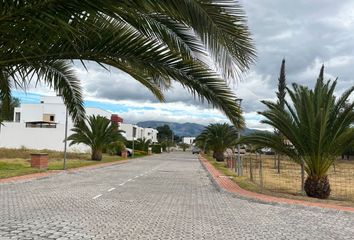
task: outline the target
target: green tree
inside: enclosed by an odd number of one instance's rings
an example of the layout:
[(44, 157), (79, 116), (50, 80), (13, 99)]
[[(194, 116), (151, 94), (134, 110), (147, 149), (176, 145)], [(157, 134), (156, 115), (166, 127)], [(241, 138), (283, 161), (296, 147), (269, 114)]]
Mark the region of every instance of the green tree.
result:
[(0, 119), (9, 121), (13, 121), (14, 112), (14, 108), (19, 107), (20, 105), (20, 99), (15, 97), (11, 97), (10, 100), (11, 101), (1, 101), (1, 98), (0, 101)]
[(204, 146), (213, 151), (213, 157), (218, 161), (224, 161), (224, 152), (228, 147), (235, 147), (238, 136), (238, 132), (235, 127), (225, 123), (223, 124), (212, 124), (208, 125), (200, 135), (196, 138), (196, 142), (199, 143), (204, 144)]
[(183, 151), (187, 151), (185, 150), (190, 147), (190, 145), (186, 143), (181, 143), (180, 142), (179, 147), (181, 147)]
[(323, 77), (324, 66), (322, 67), (314, 89), (312, 90), (304, 86), (293, 84), (293, 89), (286, 88), (292, 101), (290, 102), (285, 101), (286, 111), (278, 104), (267, 101), (262, 102), (269, 108), (261, 113), (265, 118), (262, 122), (271, 126), (278, 130), (287, 140), (277, 134), (271, 133), (260, 132), (250, 136), (242, 138), (241, 143), (251, 143), (262, 146), (271, 147), (280, 153), (288, 156), (294, 161), (304, 166), (307, 176), (304, 186), (305, 193), (310, 197), (323, 198), (328, 198), (330, 194), (330, 185), (327, 172), (337, 157), (343, 153), (347, 146), (351, 146), (354, 142), (354, 129), (350, 127), (354, 120), (354, 114), (353, 110), (354, 102), (344, 105), (354, 90), (353, 86), (345, 92), (338, 98), (334, 96), (336, 81), (332, 82), (328, 81), (324, 84)]
[(111, 143), (124, 140), (124, 137), (120, 133), (122, 131), (118, 130), (116, 125), (111, 123), (111, 121), (105, 117), (101, 116), (96, 116), (92, 115), (94, 116), (89, 116), (87, 120), (81, 121), (75, 125), (75, 126), (72, 130), (74, 133), (67, 138), (70, 142), (70, 146), (74, 144), (79, 144), (81, 143), (91, 147), (91, 159), (93, 160), (100, 161), (102, 158), (102, 153), (103, 149), (107, 147)]
[(148, 150), (149, 145), (150, 147), (151, 141), (152, 140), (144, 138), (140, 138), (135, 141), (135, 149), (138, 150), (144, 151), (147, 152)]
[(169, 125), (165, 124), (165, 125), (157, 127), (156, 130), (158, 131), (157, 138), (160, 143), (164, 141), (170, 141), (172, 138), (173, 132), (170, 128)]
[[(84, 64), (85, 60), (96, 62), (105, 68), (111, 66), (126, 72), (149, 89), (159, 100), (164, 101), (162, 90), (170, 87), (173, 80), (177, 81), (195, 96), (210, 103), (225, 113), (237, 127), (244, 124), (240, 109), (235, 103), (235, 97), (224, 79), (237, 79), (240, 74), (249, 68), (255, 57), (255, 52), (246, 23), (245, 15), (237, 2), (228, 0), (216, 1), (189, 0), (171, 1), (166, 0), (108, 1), (87, 0), (83, 1), (38, 1), (18, 1), (6, 0), (0, 2), (1, 15), (0, 20), (0, 68), (3, 76), (10, 76), (23, 86), (28, 76), (37, 75), (41, 81), (54, 81), (44, 74), (58, 61), (77, 60)], [(74, 116), (82, 107), (82, 99), (74, 87), (65, 78), (50, 84), (63, 93), (64, 103), (71, 104), (70, 113)], [(5, 92), (12, 88), (8, 77), (1, 77), (1, 91)]]
[[(285, 59), (283, 59), (282, 62), (279, 76), (278, 81), (278, 92), (276, 93), (278, 100), (277, 98), (277, 102), (280, 107), (280, 108), (285, 109), (285, 105), (286, 87), (286, 80), (285, 63)], [(280, 154), (277, 154), (277, 170), (279, 174), (280, 172)], [(278, 131), (274, 131), (281, 137), (283, 137), (281, 133)]]

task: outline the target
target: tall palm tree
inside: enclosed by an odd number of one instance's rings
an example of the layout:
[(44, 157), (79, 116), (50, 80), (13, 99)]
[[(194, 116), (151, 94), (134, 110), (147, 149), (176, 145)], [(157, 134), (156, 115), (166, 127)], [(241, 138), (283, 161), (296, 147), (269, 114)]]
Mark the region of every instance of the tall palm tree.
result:
[(351, 87), (338, 98), (334, 96), (336, 81), (332, 82), (328, 81), (324, 84), (323, 77), (324, 66), (322, 67), (314, 89), (312, 90), (304, 86), (293, 84), (293, 90), (286, 88), (292, 102), (285, 101), (286, 111), (278, 104), (267, 101), (262, 102), (269, 108), (260, 114), (266, 118), (262, 122), (271, 126), (278, 130), (287, 140), (285, 142), (283, 137), (277, 134), (271, 133), (260, 132), (242, 139), (241, 142), (246, 143), (252, 143), (263, 146), (271, 147), (280, 153), (288, 156), (297, 163), (304, 165), (307, 176), (304, 187), (306, 194), (311, 197), (322, 198), (328, 198), (330, 194), (330, 185), (328, 177), (328, 170), (338, 156), (342, 154), (347, 147), (354, 143), (354, 129), (350, 126), (354, 121), (353, 102), (345, 104), (351, 94), (354, 90), (354, 86)]
[(111, 121), (105, 117), (99, 115), (97, 116), (92, 115), (88, 117), (87, 121), (79, 121), (76, 125), (72, 130), (74, 133), (67, 138), (70, 142), (70, 146), (74, 144), (79, 144), (81, 143), (91, 147), (91, 159), (99, 161), (102, 159), (102, 150), (110, 144), (120, 140), (124, 140), (124, 137), (120, 133), (122, 131), (118, 130), (116, 125), (111, 123)]
[[(235, 97), (224, 79), (235, 79), (247, 69), (254, 58), (255, 53), (242, 9), (237, 2), (226, 0), (181, 0), (177, 1), (161, 0), (128, 0), (114, 1), (80, 0), (64, 1), (60, 0), (44, 1), (37, 0), (29, 1), (20, 0), (18, 1), (6, 0), (0, 2), (0, 69), (15, 78), (17, 72), (26, 71), (28, 65), (35, 66), (34, 71), (39, 72), (38, 68), (41, 64), (57, 60), (79, 60), (84, 64), (85, 60), (98, 62), (104, 69), (108, 65), (125, 71), (153, 92), (159, 100), (165, 100), (161, 90), (168, 88), (173, 80), (180, 83), (195, 96), (210, 103), (224, 112), (236, 126), (243, 126), (243, 121), (240, 110), (234, 101)], [(69, 102), (70, 98), (63, 97)], [(71, 109), (73, 113), (78, 109)], [(68, 89), (69, 85), (62, 88)]]
[(238, 133), (236, 128), (226, 123), (222, 124), (216, 123), (218, 124), (211, 124), (206, 127), (203, 131), (196, 139), (196, 143), (200, 146), (207, 147), (208, 149), (213, 151), (213, 157), (218, 161), (224, 161), (224, 152), (227, 148), (235, 146), (237, 141)]

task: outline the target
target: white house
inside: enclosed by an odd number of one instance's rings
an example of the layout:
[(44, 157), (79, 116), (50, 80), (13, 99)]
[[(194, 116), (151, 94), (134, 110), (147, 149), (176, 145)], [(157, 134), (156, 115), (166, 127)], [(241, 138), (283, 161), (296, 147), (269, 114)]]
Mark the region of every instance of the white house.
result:
[[(4, 122), (4, 125), (0, 129), (0, 147), (11, 148), (16, 148), (25, 147), (31, 149), (36, 149), (40, 150), (45, 149), (63, 151), (64, 147), (66, 111), (66, 108), (61, 98), (45, 96), (46, 97), (41, 97), (40, 103), (34, 104), (23, 104), (19, 107), (15, 108), (14, 115), (14, 122)], [(123, 120), (116, 115), (113, 115), (109, 112), (102, 109), (89, 107), (85, 109), (87, 115), (100, 115), (112, 120), (114, 119)], [(89, 152), (90, 148), (82, 144), (70, 146), (68, 141), (68, 151), (75, 152)], [(72, 119), (69, 116), (68, 121), (68, 135), (69, 137), (73, 132), (69, 130), (74, 126)], [(156, 134), (151, 137), (153, 141), (157, 136), (157, 131), (153, 133)], [(150, 130), (143, 129), (143, 135)], [(130, 137), (129, 133), (125, 136)]]
[(183, 137), (182, 140), (182, 142), (190, 145), (193, 145), (194, 141), (195, 141), (196, 137)]
[(120, 123), (119, 125), (119, 129), (124, 131), (125, 132), (125, 136), (127, 140), (132, 141), (133, 139), (133, 134), (135, 140), (138, 139), (147, 139), (152, 140), (150, 141), (154, 143), (157, 142), (157, 135), (158, 131), (156, 129), (150, 128), (143, 128), (136, 125), (123, 123)]

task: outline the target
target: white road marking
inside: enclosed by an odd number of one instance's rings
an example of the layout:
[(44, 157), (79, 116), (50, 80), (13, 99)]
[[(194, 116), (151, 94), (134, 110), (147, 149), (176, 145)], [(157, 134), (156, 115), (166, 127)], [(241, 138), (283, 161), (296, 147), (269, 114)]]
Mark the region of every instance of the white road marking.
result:
[(133, 178), (138, 178), (140, 176), (136, 176)]
[(122, 186), (126, 183), (124, 182), (120, 184), (118, 185), (121, 186)]
[(132, 179), (128, 179), (127, 182), (132, 181)]
[(107, 191), (110, 192), (112, 191), (115, 190), (115, 188), (111, 188)]
[(96, 196), (91, 199), (96, 199), (102, 196), (102, 194), (100, 194)]

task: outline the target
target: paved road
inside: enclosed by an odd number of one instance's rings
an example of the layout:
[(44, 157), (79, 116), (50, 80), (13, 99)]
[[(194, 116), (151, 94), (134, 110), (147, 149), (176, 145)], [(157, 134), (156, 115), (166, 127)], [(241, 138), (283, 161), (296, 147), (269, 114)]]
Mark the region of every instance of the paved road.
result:
[(310, 208), (290, 206), (276, 206), (251, 202), (217, 190), (211, 182), (196, 157), (189, 153), (171, 153), (134, 160), (129, 163), (96, 169), (84, 170), (74, 173), (63, 173), (42, 179), (23, 182), (0, 184), (0, 239), (145, 239), (261, 239), (354, 239), (354, 214)]

